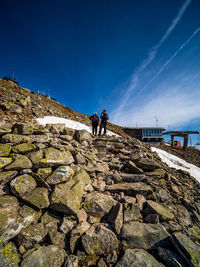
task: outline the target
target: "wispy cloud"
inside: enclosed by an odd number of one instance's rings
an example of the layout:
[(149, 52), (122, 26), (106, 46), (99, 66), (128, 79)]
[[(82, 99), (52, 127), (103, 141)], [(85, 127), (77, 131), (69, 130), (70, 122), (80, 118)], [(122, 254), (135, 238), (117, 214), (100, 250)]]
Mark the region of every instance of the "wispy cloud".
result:
[[(200, 104), (199, 106), (200, 98), (200, 94), (199, 87), (200, 79), (194, 83), (190, 83), (192, 84), (184, 87), (184, 81), (178, 85), (170, 85), (172, 86), (165, 85), (161, 86), (159, 90), (160, 94), (154, 94), (154, 97), (150, 96), (147, 102), (142, 107), (136, 106), (129, 109), (128, 112), (122, 113), (118, 119), (118, 123), (124, 126), (156, 126), (155, 116), (157, 116), (159, 126), (167, 127), (169, 124), (172, 127), (176, 126), (180, 126), (188, 123), (188, 121), (196, 119), (200, 117)], [(192, 93), (190, 92), (192, 87)]]
[(181, 19), (190, 3), (193, 1), (191, 0), (186, 0), (183, 5), (180, 9), (176, 17), (174, 18), (169, 27), (164, 34), (157, 44), (153, 47), (150, 50), (146, 59), (142, 61), (142, 62), (135, 70), (131, 76), (129, 85), (125, 90), (125, 92), (122, 100), (120, 103), (119, 107), (113, 113), (117, 114), (122, 111), (131, 95), (134, 89), (137, 87), (138, 83), (139, 76), (147, 67), (154, 59), (156, 57), (158, 50), (162, 45), (168, 38), (175, 28), (178, 23)]

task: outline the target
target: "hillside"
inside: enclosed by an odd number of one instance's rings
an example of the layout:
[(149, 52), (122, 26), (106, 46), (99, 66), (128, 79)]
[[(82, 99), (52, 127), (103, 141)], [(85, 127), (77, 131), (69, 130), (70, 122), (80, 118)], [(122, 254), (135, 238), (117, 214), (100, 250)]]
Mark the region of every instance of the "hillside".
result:
[[(161, 160), (157, 153), (153, 152), (151, 146), (143, 143), (136, 139), (123, 136), (108, 136), (94, 137), (85, 130), (78, 130), (67, 127), (63, 124), (53, 124), (41, 125), (36, 122), (36, 118), (46, 116), (56, 116), (78, 121), (89, 125), (90, 121), (86, 115), (80, 114), (50, 99), (31, 92), (12, 83), (0, 79), (0, 116), (1, 120), (0, 131), (0, 267), (76, 267), (80, 266), (115, 267), (140, 267), (144, 266), (153, 267), (175, 267), (200, 266), (200, 184), (195, 176), (191, 176), (187, 171), (171, 168)], [(121, 127), (109, 124), (109, 129), (118, 134), (124, 134)], [(200, 163), (195, 155), (196, 165)], [(176, 165), (181, 164), (176, 160)]]
[[(83, 123), (87, 125), (91, 125), (91, 121), (89, 119), (89, 115), (81, 114), (61, 104), (50, 98), (39, 94), (17, 85), (11, 81), (0, 79), (0, 116), (1, 122), (4, 122), (12, 124), (15, 122), (34, 121), (35, 118), (46, 116), (56, 116), (65, 118), (77, 121)], [(128, 137), (126, 133), (124, 133), (123, 128), (114, 124), (108, 123), (108, 129), (124, 137)]]

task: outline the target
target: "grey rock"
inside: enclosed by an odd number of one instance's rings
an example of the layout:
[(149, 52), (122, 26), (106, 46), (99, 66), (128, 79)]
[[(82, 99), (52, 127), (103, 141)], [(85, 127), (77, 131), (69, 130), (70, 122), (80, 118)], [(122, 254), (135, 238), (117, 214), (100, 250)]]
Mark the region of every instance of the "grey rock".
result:
[(61, 267), (64, 261), (65, 253), (65, 251), (53, 245), (48, 245), (50, 246), (46, 246), (40, 247), (36, 250), (32, 252), (29, 256), (24, 259), (21, 264), (20, 267)]
[(128, 267), (126, 266), (133, 267), (164, 267), (164, 265), (156, 260), (153, 256), (144, 250), (142, 249), (127, 249), (121, 260), (117, 263), (116, 267)]
[(106, 228), (103, 224), (98, 224), (98, 223), (91, 226), (82, 237), (81, 241), (84, 248), (87, 254), (92, 255), (106, 255), (110, 253), (117, 248), (119, 243), (117, 238), (115, 234), (110, 230)]
[(169, 235), (166, 230), (162, 225), (158, 224), (148, 224), (131, 221), (123, 225), (121, 233), (122, 240), (122, 244), (125, 246), (132, 246), (136, 248), (148, 249), (156, 247), (163, 243), (167, 243), (168, 241)]
[(150, 195), (152, 193), (152, 189), (151, 186), (144, 184), (146, 183), (139, 182), (137, 183), (128, 183), (114, 184), (109, 186), (105, 189), (111, 192), (116, 193), (124, 192), (125, 195), (134, 196), (137, 194), (142, 194), (140, 195), (146, 196)]

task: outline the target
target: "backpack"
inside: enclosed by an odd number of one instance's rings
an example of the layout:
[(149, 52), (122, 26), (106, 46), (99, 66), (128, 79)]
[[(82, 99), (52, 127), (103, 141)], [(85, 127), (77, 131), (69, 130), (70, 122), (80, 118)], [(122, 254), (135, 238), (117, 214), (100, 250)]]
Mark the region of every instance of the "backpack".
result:
[(93, 116), (93, 121), (96, 121), (94, 122), (98, 121), (98, 116), (96, 115)]
[(108, 116), (105, 112), (102, 117), (103, 120), (106, 121), (110, 118)]

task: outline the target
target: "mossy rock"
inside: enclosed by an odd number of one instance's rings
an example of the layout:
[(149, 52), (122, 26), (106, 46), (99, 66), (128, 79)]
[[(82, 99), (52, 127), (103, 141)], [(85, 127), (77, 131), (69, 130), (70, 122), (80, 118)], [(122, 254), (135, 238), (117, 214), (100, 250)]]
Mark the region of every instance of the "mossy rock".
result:
[(6, 171), (4, 172), (0, 172), (0, 185), (3, 185), (11, 181), (18, 173), (17, 171)]
[(47, 234), (47, 231), (42, 223), (36, 223), (38, 224), (31, 225), (23, 230), (18, 236), (18, 241), (19, 245), (21, 245), (27, 249), (33, 248), (36, 244), (42, 241)]
[(5, 157), (9, 156), (9, 155), (11, 151), (11, 147), (12, 149), (11, 144), (0, 144), (0, 155), (1, 157)]
[(45, 225), (52, 222), (57, 223), (61, 222), (59, 221), (61, 220), (57, 217), (54, 217), (56, 216), (52, 214), (48, 211), (44, 212), (46, 213), (41, 217), (41, 222)]
[(177, 244), (183, 251), (184, 255), (188, 257), (189, 258), (191, 262), (191, 267), (193, 263), (195, 267), (199, 267), (200, 265), (200, 246), (196, 244), (188, 237), (180, 232), (176, 232), (178, 233), (174, 233), (174, 237)]
[(46, 180), (47, 183), (51, 185), (53, 185), (61, 183), (66, 182), (74, 175), (74, 171), (68, 166), (61, 166), (59, 167), (54, 171), (52, 175), (49, 176)]
[(12, 152), (16, 153), (25, 154), (36, 150), (36, 146), (33, 144), (27, 143), (23, 143), (21, 144), (20, 144), (14, 147), (12, 147)]
[(64, 165), (68, 165), (74, 162), (74, 160), (70, 152), (68, 151), (61, 151), (52, 147), (51, 147), (44, 150), (45, 156), (45, 158), (40, 160), (38, 163), (38, 167), (48, 167)]
[(26, 142), (27, 143), (31, 143), (35, 140), (33, 140), (28, 136), (17, 134), (6, 134), (2, 136), (2, 141), (5, 143), (11, 143), (18, 144)]
[(52, 245), (48, 245), (50, 246), (46, 246), (40, 247), (36, 250), (34, 251), (28, 256), (23, 260), (20, 266), (21, 267), (61, 267), (64, 261), (65, 253), (66, 252), (62, 249), (58, 248), (59, 247)]
[(9, 242), (8, 244), (4, 246), (0, 246), (0, 267), (15, 267), (19, 266), (20, 261), (20, 256), (17, 251), (17, 249), (13, 242)]
[(52, 174), (52, 168), (40, 168), (37, 170), (37, 174), (41, 176), (44, 180), (45, 179), (50, 175)]
[(32, 163), (29, 159), (28, 157), (21, 155), (20, 155), (16, 157), (15, 161), (8, 165), (5, 169), (8, 170), (16, 170), (27, 169), (31, 169), (33, 164)]
[(43, 151), (41, 150), (36, 150), (38, 151), (31, 152), (28, 156), (32, 162), (33, 164), (37, 164), (43, 157)]
[(22, 123), (18, 123), (14, 125), (13, 128), (13, 133), (15, 134), (30, 135), (32, 134), (34, 130), (32, 125), (30, 124)]
[[(0, 198), (0, 237), (4, 232), (5, 230), (12, 227), (16, 222), (18, 215), (19, 204), (17, 198), (13, 196), (12, 196), (7, 195)], [(0, 238), (1, 240), (1, 236)]]
[(39, 187), (38, 187), (31, 191), (26, 194), (22, 196), (22, 199), (26, 201), (31, 204), (40, 209), (46, 208), (48, 207), (50, 203), (49, 204), (48, 192), (47, 188)]
[(8, 157), (0, 157), (0, 169), (4, 168), (6, 166), (12, 162), (12, 158)]
[(33, 177), (27, 174), (26, 174), (19, 176), (13, 179), (10, 184), (11, 189), (14, 195), (18, 196), (22, 196), (27, 193), (35, 189), (37, 185), (37, 184)]

